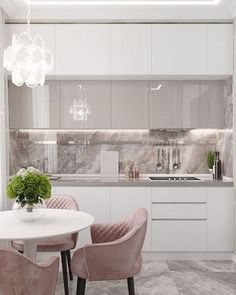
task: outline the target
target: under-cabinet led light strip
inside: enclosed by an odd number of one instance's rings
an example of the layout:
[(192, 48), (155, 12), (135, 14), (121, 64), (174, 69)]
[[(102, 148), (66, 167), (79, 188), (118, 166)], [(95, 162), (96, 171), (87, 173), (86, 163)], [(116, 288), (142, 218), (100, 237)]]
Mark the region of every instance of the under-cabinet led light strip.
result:
[[(71, 0), (65, 1), (57, 1), (47, 0), (43, 1), (35, 0), (31, 0), (31, 5), (56, 5), (60, 6), (61, 5), (65, 6), (76, 5), (83, 5), (85, 6), (90, 5), (88, 6), (95, 5), (93, 6), (100, 5), (105, 5), (109, 6), (120, 5), (142, 5), (147, 6), (145, 5), (154, 6), (208, 6), (214, 6), (218, 5), (221, 1), (222, 0), (188, 0), (190, 1), (182, 0), (149, 0), (145, 1), (145, 0), (94, 0), (86, 0), (70, 1)], [(25, 0), (26, 2), (29, 0)]]

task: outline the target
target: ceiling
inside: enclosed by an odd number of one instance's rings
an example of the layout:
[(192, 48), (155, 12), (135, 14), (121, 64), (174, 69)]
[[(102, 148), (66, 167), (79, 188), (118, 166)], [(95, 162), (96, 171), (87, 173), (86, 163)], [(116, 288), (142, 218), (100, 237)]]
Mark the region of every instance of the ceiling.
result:
[[(39, 22), (61, 22), (112, 21), (118, 22), (120, 21), (135, 22), (139, 21), (144, 22), (155, 22), (204, 21), (210, 21), (214, 22), (229, 21), (236, 17), (236, 0), (31, 0), (32, 6), (32, 21)], [(25, 20), (26, 15), (25, 0), (0, 0), (0, 4), (6, 12), (6, 19), (10, 22), (21, 22)]]

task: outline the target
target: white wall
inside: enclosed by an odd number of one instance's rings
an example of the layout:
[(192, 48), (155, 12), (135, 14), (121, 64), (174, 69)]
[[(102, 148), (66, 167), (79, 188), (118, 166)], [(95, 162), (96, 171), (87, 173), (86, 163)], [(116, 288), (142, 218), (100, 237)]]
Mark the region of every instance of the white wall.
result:
[(0, 9), (0, 210), (1, 210), (7, 207), (6, 189), (7, 181), (7, 170), (8, 172), (7, 165), (7, 157), (8, 159), (7, 153), (7, 149), (6, 147), (8, 135), (8, 128), (6, 125), (6, 115), (8, 110), (7, 107), (5, 92), (4, 91), (5, 85), (4, 70), (2, 64), (3, 59), (4, 41), (4, 14), (2, 9)]

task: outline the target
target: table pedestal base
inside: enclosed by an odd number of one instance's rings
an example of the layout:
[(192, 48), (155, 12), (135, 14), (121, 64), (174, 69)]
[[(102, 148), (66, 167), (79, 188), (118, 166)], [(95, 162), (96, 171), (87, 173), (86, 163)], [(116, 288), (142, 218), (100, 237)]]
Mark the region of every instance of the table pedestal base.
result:
[(35, 262), (36, 258), (37, 242), (36, 240), (25, 240), (23, 241), (24, 243), (24, 255), (30, 259), (34, 262)]

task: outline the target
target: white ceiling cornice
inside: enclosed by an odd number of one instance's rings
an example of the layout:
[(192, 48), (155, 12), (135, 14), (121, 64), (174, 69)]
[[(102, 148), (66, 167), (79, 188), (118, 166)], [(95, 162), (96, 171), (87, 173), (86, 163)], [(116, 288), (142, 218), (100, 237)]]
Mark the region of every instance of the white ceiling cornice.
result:
[(229, 6), (228, 8), (231, 14), (235, 19), (236, 16), (236, 3), (234, 0)]
[[(206, 7), (196, 6), (189, 7), (183, 6), (155, 6), (151, 7), (145, 6), (140, 7), (133, 5), (124, 7), (120, 6), (88, 6), (90, 7), (82, 6), (60, 6), (62, 5), (55, 6), (33, 5), (31, 14), (32, 22), (61, 22), (106, 21), (153, 21), (192, 21), (217, 21), (232, 20), (236, 15), (236, 0), (221, 0), (220, 4), (215, 6), (204, 6)], [(20, 22), (25, 20), (26, 14), (25, 0), (0, 0), (0, 4), (6, 11), (8, 15), (7, 19), (10, 23), (11, 21)]]
[(15, 12), (17, 8), (15, 4), (15, 1), (13, 0), (0, 0), (0, 7), (2, 7), (5, 12), (9, 15), (11, 15)]

